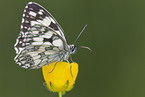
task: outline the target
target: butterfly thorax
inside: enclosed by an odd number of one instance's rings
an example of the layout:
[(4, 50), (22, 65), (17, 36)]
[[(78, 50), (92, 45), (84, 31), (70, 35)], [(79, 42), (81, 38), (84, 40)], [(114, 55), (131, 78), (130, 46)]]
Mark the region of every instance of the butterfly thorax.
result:
[(64, 53), (63, 56), (64, 54), (63, 59), (64, 60), (68, 60), (68, 59), (70, 56), (70, 54), (74, 54), (76, 51), (76, 45), (75, 47), (73, 43), (72, 45), (68, 45), (68, 50), (66, 50), (62, 53)]

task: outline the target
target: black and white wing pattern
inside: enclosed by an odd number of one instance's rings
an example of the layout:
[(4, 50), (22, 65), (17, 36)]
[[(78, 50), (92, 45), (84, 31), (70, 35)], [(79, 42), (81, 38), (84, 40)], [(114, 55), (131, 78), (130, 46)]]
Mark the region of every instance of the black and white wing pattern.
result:
[(63, 59), (64, 55), (66, 55), (66, 52), (63, 52), (68, 49), (66, 39), (63, 33), (63, 31), (62, 29), (57, 22), (53, 17), (48, 11), (38, 4), (33, 2), (29, 2), (25, 7), (22, 19), (21, 30), (14, 46), (17, 55), (16, 56), (14, 60), (15, 60), (17, 64), (18, 64), (22, 67), (29, 69), (34, 69), (39, 68), (45, 65), (47, 65), (56, 61), (59, 61)]

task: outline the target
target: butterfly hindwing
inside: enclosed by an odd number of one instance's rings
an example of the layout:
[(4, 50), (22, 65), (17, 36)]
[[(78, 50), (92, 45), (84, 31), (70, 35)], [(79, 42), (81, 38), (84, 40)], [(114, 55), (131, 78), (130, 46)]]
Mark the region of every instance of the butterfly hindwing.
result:
[(58, 47), (53, 47), (46, 45), (48, 46), (42, 45), (39, 45), (35, 46), (30, 46), (29, 48), (25, 48), (21, 53), (17, 55), (15, 59), (18, 64), (23, 67), (29, 69), (34, 69), (39, 68), (49, 63), (49, 64), (59, 60), (59, 57), (60, 53)]
[(44, 65), (49, 64), (53, 62), (61, 60), (64, 54), (63, 54), (64, 49), (66, 49), (66, 40), (64, 36), (63, 31), (59, 25), (49, 12), (42, 7), (36, 3), (32, 2), (29, 2), (25, 8), (24, 10), (21, 27), (21, 31), (18, 38), (17, 38), (15, 46), (16, 53), (18, 54), (15, 58), (16, 63), (25, 68), (28, 68), (33, 69), (42, 67)]

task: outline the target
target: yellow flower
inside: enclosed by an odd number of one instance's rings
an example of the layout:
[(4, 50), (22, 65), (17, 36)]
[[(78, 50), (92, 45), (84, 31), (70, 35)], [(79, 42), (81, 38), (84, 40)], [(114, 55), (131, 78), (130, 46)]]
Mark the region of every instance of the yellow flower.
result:
[[(78, 64), (74, 62), (72, 63), (71, 64), (71, 69), (70, 71), (70, 67), (69, 63), (65, 62), (58, 62), (55, 67), (55, 69), (54, 66), (56, 62), (53, 63), (42, 67), (42, 71), (43, 73), (44, 79), (49, 90), (53, 92), (58, 92), (59, 94), (60, 95), (65, 93), (65, 91), (69, 91), (74, 87), (72, 86), (76, 83), (75, 82), (78, 72)], [(54, 68), (54, 70), (52, 69)]]

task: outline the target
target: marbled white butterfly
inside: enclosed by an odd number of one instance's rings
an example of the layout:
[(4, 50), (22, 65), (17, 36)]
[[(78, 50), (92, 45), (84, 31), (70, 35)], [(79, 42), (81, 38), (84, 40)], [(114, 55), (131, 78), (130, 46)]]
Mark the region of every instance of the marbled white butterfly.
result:
[(73, 45), (75, 44), (69, 45), (68, 45), (62, 29), (60, 26), (51, 14), (44, 8), (38, 4), (33, 2), (29, 2), (25, 7), (22, 19), (21, 30), (14, 46), (17, 55), (16, 56), (14, 60), (18, 64), (22, 67), (26, 68), (27, 69), (36, 69), (41, 67), (45, 65), (48, 65), (56, 61), (60, 61), (67, 60), (70, 56), (70, 54), (72, 54), (76, 52), (76, 46)]

